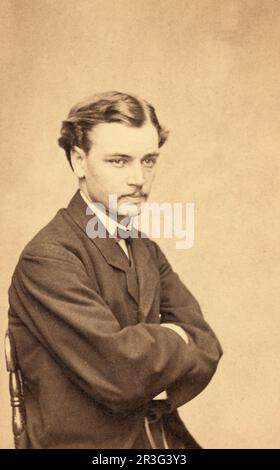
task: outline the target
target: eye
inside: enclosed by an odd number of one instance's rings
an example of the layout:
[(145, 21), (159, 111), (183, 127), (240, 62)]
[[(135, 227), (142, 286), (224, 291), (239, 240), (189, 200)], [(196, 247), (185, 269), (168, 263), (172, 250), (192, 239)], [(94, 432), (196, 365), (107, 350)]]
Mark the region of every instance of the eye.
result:
[(124, 167), (127, 162), (128, 161), (122, 158), (115, 158), (117, 159), (110, 160), (111, 165), (117, 168), (121, 168)]
[(143, 160), (143, 162), (144, 166), (148, 168), (152, 168), (156, 163), (156, 158), (147, 158)]

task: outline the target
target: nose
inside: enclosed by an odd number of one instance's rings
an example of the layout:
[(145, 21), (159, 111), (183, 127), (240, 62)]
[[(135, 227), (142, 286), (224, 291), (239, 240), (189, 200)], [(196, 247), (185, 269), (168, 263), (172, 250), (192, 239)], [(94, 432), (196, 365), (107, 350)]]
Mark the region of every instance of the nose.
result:
[(141, 163), (135, 163), (132, 167), (129, 175), (127, 179), (127, 184), (129, 185), (133, 185), (138, 187), (142, 187), (144, 184), (145, 180)]

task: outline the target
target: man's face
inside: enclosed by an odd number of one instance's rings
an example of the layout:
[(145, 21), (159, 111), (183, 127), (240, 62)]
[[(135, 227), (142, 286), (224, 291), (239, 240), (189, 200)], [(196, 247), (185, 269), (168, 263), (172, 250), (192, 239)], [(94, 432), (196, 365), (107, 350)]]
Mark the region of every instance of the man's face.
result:
[(159, 153), (157, 129), (149, 122), (139, 128), (127, 126), (121, 123), (103, 123), (96, 126), (89, 135), (93, 146), (84, 161), (84, 179), (81, 187), (93, 201), (101, 203), (108, 209), (109, 205), (109, 195), (117, 195), (117, 211), (120, 216), (135, 216), (141, 212), (141, 203), (145, 202), (150, 192), (156, 169), (156, 163)]

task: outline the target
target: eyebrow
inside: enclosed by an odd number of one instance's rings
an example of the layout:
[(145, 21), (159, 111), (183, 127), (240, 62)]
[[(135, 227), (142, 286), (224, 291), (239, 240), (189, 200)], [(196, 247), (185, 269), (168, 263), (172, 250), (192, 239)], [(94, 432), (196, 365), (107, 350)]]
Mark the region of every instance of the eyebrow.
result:
[[(117, 157), (121, 158), (132, 159), (133, 157), (129, 155), (120, 153), (114, 153), (106, 155), (106, 158), (110, 158)], [(159, 155), (159, 152), (151, 152), (153, 153), (149, 153), (143, 156), (142, 159), (156, 157), (156, 159)]]

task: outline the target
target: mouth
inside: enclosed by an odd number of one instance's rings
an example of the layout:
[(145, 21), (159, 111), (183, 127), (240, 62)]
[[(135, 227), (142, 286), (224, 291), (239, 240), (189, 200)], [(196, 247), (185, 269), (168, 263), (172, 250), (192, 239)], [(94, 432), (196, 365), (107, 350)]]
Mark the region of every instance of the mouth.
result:
[(134, 202), (134, 203), (144, 201), (146, 198), (146, 196), (142, 195), (126, 195), (128, 196), (124, 196), (123, 199), (126, 200)]
[(143, 200), (147, 198), (147, 195), (142, 193), (134, 193), (132, 194), (128, 194), (121, 197), (121, 199), (126, 199), (135, 201), (139, 201)]

